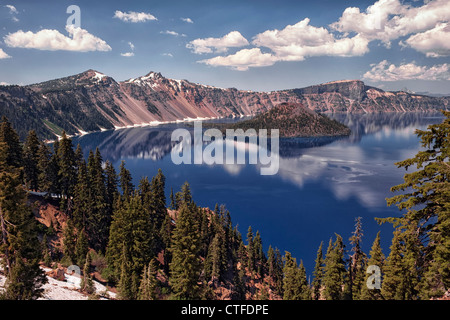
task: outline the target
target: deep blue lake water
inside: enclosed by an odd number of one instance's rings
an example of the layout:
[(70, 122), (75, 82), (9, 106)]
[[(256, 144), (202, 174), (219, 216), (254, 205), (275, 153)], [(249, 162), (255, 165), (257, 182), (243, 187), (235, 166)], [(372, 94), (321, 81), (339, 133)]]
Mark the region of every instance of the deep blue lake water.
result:
[(182, 128), (186, 124), (170, 124), (153, 127), (132, 128), (94, 133), (73, 139), (75, 144), (80, 143), (86, 155), (92, 149), (99, 148), (105, 161), (109, 159), (118, 169), (121, 160), (125, 160), (127, 168), (132, 172), (136, 186), (142, 176), (153, 177), (160, 167), (166, 177), (166, 192), (168, 200), (171, 186), (176, 193), (185, 181), (189, 182), (194, 200), (200, 206), (214, 208), (215, 204), (225, 204), (231, 215), (233, 222), (246, 240), (247, 229), (251, 225), (254, 232), (260, 231), (265, 249), (270, 245), (279, 248), (281, 252), (290, 251), (299, 263), (302, 258), (308, 274), (312, 274), (316, 253), (321, 241), (324, 241), (324, 253), (331, 237), (335, 238), (335, 233), (340, 234), (347, 245), (354, 227), (355, 217), (362, 217), (364, 233), (363, 248), (368, 255), (377, 232), (381, 231), (383, 253), (388, 254), (393, 228), (388, 224), (379, 226), (373, 218), (378, 217), (398, 216), (402, 213), (395, 207), (387, 207), (385, 198), (393, 195), (389, 190), (391, 186), (401, 183), (405, 171), (396, 167), (393, 163), (414, 156), (420, 148), (419, 140), (414, 133), (415, 129), (425, 129), (430, 124), (442, 122), (442, 114), (394, 114), (330, 115), (353, 129), (351, 136), (344, 138), (303, 138), (284, 140), (280, 142), (279, 172), (275, 175), (262, 176), (258, 165), (203, 165), (173, 164), (170, 153), (175, 144), (170, 140), (173, 129)]

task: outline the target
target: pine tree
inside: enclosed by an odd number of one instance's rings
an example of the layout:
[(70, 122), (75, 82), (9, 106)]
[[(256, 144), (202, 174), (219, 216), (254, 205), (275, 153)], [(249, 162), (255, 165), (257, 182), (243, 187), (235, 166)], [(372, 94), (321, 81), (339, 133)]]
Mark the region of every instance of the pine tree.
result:
[(4, 160), (6, 163), (6, 165), (14, 168), (18, 168), (22, 167), (22, 148), (19, 137), (9, 121), (5, 116), (2, 116), (0, 127), (0, 143), (3, 141), (4, 145), (1, 150), (5, 153), (6, 158)]
[(119, 194), (118, 189), (118, 177), (115, 169), (111, 162), (107, 160), (105, 163), (105, 167), (104, 171), (105, 175), (106, 199), (108, 215), (111, 221), (111, 218), (115, 201), (117, 198)]
[[(367, 266), (375, 265), (379, 267), (382, 274), (384, 269), (385, 257), (382, 251), (380, 237), (380, 232), (378, 232), (376, 237), (372, 245), (370, 253), (369, 252), (370, 257), (368, 261)], [(368, 278), (372, 275), (367, 274), (364, 281), (361, 292), (361, 300), (382, 300), (383, 298), (381, 294), (381, 289), (368, 289), (367, 284)], [(382, 279), (380, 279), (380, 280), (382, 284)]]
[(39, 151), (40, 143), (35, 131), (31, 130), (28, 135), (24, 144), (23, 149), (23, 162), (24, 178), (24, 182), (28, 189), (33, 190), (37, 190), (39, 183), (39, 174), (38, 165)]
[[(324, 296), (326, 300), (342, 300), (344, 297), (344, 293), (343, 289), (346, 283), (346, 273), (344, 257), (344, 247), (341, 235), (336, 234), (336, 239), (332, 247), (328, 246), (327, 253), (325, 258), (324, 275), (323, 279), (324, 291)], [(330, 244), (331, 246), (331, 239)]]
[(402, 253), (401, 242), (401, 235), (400, 231), (396, 230), (393, 237), (389, 255), (384, 266), (384, 276), (381, 289), (382, 295), (385, 299), (390, 300), (404, 300), (405, 296), (404, 279), (406, 275), (404, 264), (403, 266), (401, 251)]
[(169, 208), (172, 210), (177, 210), (175, 199), (173, 191), (173, 188), (171, 188), (170, 199), (170, 203)]
[(152, 206), (153, 222), (155, 226), (156, 230), (160, 230), (165, 217), (167, 213), (166, 203), (165, 188), (165, 177), (163, 174), (161, 169), (159, 169), (157, 175), (152, 178), (151, 185), (151, 192), (153, 195), (152, 202)]
[(64, 229), (63, 230), (63, 253), (66, 258), (68, 265), (72, 264), (76, 262), (75, 251), (76, 241), (75, 232), (73, 224), (73, 220), (69, 219)]
[(178, 210), (184, 204), (190, 205), (192, 202), (192, 197), (189, 183), (186, 181), (181, 188), (181, 191), (176, 193), (175, 197), (176, 207)]
[(136, 192), (127, 200), (119, 202), (113, 216), (106, 256), (111, 273), (112, 280), (116, 281), (120, 279), (122, 270), (124, 267), (123, 257), (127, 258), (126, 267), (130, 274), (135, 274), (136, 279), (129, 283), (135, 285), (138, 291), (138, 286), (136, 282), (143, 269), (154, 255), (152, 248), (153, 239), (152, 238), (153, 234), (149, 217), (142, 205), (142, 200)]
[(301, 292), (301, 281), (296, 259), (292, 257), (291, 253), (286, 251), (284, 259), (284, 265), (283, 274), (284, 272), (283, 291), (284, 292), (283, 299), (286, 300), (301, 300), (302, 297)]
[(157, 290), (158, 284), (156, 276), (157, 272), (156, 262), (153, 258), (149, 263), (148, 267), (144, 269), (140, 285), (138, 299), (141, 300), (157, 300)]
[(92, 259), (90, 253), (86, 253), (84, 258), (81, 260), (85, 261), (83, 269), (83, 276), (80, 285), (80, 289), (88, 294), (92, 294), (95, 293), (95, 288), (93, 280), (91, 275), (90, 274), (90, 268), (92, 263)]
[(322, 248), (323, 248), (323, 243), (322, 241), (317, 252), (317, 254), (315, 262), (315, 267), (313, 273), (314, 279), (312, 283), (313, 297), (314, 300), (319, 300), (321, 297), (321, 292), (323, 277), (323, 270), (324, 264)]
[(132, 178), (130, 173), (128, 169), (126, 169), (125, 165), (125, 161), (122, 160), (120, 166), (119, 178), (120, 186), (123, 195), (126, 200), (133, 193), (134, 187), (133, 183), (132, 182)]
[[(417, 226), (416, 237), (426, 244), (424, 250), (425, 261), (416, 261), (416, 265), (423, 265), (424, 273), (420, 295), (425, 298), (438, 297), (450, 289), (450, 181), (450, 111), (441, 111), (446, 117), (441, 124), (430, 125), (427, 130), (416, 130), (416, 133), (421, 140), (423, 150), (419, 152), (412, 158), (396, 163), (398, 167), (408, 168), (414, 166), (418, 170), (404, 175), (404, 183), (398, 185), (391, 188), (392, 192), (404, 191), (408, 192), (387, 199), (387, 205), (396, 205), (401, 210), (406, 210), (405, 214), (398, 220), (399, 224), (407, 227), (412, 223)], [(395, 219), (386, 220), (391, 222)]]
[(175, 299), (196, 299), (200, 297), (200, 288), (198, 284), (200, 274), (201, 266), (198, 254), (200, 247), (197, 222), (194, 218), (194, 213), (185, 202), (180, 208), (178, 218), (176, 222), (176, 227), (173, 233), (171, 249), (172, 256), (172, 260), (170, 264), (170, 283)]
[[(88, 255), (88, 250), (89, 250), (87, 237), (86, 237), (84, 229), (78, 231), (77, 238), (75, 246), (74, 254), (74, 258), (77, 265), (82, 266), (80, 265), (84, 265), (86, 257), (87, 253)], [(89, 257), (90, 259), (90, 254)]]
[(37, 168), (38, 172), (38, 189), (43, 192), (50, 192), (52, 188), (51, 184), (50, 173), (50, 162), (51, 152), (48, 146), (44, 142), (40, 142), (38, 152)]
[(298, 274), (300, 286), (300, 296), (301, 300), (311, 300), (311, 290), (309, 285), (307, 279), (306, 271), (302, 260), (301, 259), (300, 264), (298, 270)]
[(122, 252), (120, 260), (120, 275), (118, 285), (118, 291), (120, 299), (125, 300), (133, 300), (134, 298), (132, 273), (131, 260), (128, 254), (127, 246), (124, 244), (122, 247)]
[(350, 257), (349, 272), (349, 283), (350, 295), (353, 300), (359, 300), (361, 296), (361, 291), (363, 286), (365, 285), (364, 280), (366, 277), (365, 273), (367, 261), (366, 254), (362, 250), (361, 246), (363, 234), (362, 227), (361, 217), (356, 217), (355, 229), (351, 238), (350, 239), (350, 244), (353, 246), (350, 250), (352, 253)]
[(247, 267), (251, 274), (255, 269), (255, 256), (253, 240), (254, 236), (253, 237), (253, 232), (251, 226), (249, 226), (247, 234)]
[(68, 210), (70, 211), (70, 200), (73, 195), (73, 193), (76, 181), (76, 171), (75, 154), (73, 148), (72, 140), (68, 137), (64, 131), (57, 150), (58, 164), (59, 169), (58, 173), (59, 183), (61, 194), (61, 209)]
[(105, 178), (102, 166), (102, 158), (99, 149), (97, 148), (94, 155), (91, 150), (89, 154), (87, 167), (88, 173), (88, 182), (90, 186), (90, 196), (91, 212), (88, 218), (86, 230), (88, 234), (91, 247), (98, 251), (105, 252), (108, 239), (110, 224), (110, 218), (106, 201), (106, 193)]
[(59, 146), (60, 144), (58, 140), (56, 140), (53, 144), (53, 152), (50, 153), (50, 160), (48, 164), (47, 171), (47, 175), (49, 182), (49, 187), (48, 192), (51, 193), (61, 196), (62, 190), (61, 192), (60, 178), (59, 174), (60, 170), (59, 158), (58, 153)]
[(88, 228), (88, 220), (92, 215), (93, 206), (91, 194), (91, 186), (89, 182), (87, 168), (86, 164), (83, 159), (79, 164), (78, 172), (77, 177), (77, 183), (75, 187), (73, 200), (74, 206), (73, 214), (72, 214), (75, 227), (79, 230)]
[(164, 269), (168, 274), (169, 269), (168, 267), (171, 260), (171, 253), (169, 249), (171, 246), (172, 231), (173, 231), (172, 221), (171, 217), (167, 214), (165, 218), (162, 226), (160, 232), (161, 240), (163, 244), (163, 255), (164, 265)]
[[(47, 282), (44, 272), (39, 267), (39, 263), (41, 256), (40, 244), (37, 236), (36, 225), (36, 221), (30, 209), (26, 203), (26, 195), (21, 184), (21, 170), (16, 168), (7, 162), (14, 163), (13, 159), (9, 153), (11, 149), (5, 141), (8, 137), (2, 136), (3, 141), (0, 142), (0, 251), (3, 256), (3, 269), (6, 276), (5, 291), (0, 294), (3, 298), (16, 300), (33, 299), (39, 298), (43, 292), (41, 286)], [(5, 118), (1, 124), (4, 135)]]
[(255, 237), (253, 241), (253, 251), (254, 251), (253, 255), (255, 259), (256, 270), (262, 279), (264, 276), (265, 270), (266, 258), (263, 251), (262, 240), (259, 231), (257, 231)]

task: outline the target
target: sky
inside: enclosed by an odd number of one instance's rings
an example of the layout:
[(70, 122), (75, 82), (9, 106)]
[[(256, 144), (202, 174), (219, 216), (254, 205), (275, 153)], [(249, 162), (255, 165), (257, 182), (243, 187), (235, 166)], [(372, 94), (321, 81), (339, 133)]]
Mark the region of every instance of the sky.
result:
[(142, 76), (152, 71), (160, 72), (166, 77), (226, 88), (232, 87), (243, 90), (267, 91), (297, 88), (339, 80), (359, 79), (370, 85), (386, 90), (401, 90), (405, 88), (415, 92), (450, 94), (450, 0), (419, 0), (339, 1), (335, 0), (295, 1), (275, 0), (173, 1), (92, 1), (0, 0), (0, 84), (30, 84), (80, 73), (89, 69), (93, 69), (121, 81)]

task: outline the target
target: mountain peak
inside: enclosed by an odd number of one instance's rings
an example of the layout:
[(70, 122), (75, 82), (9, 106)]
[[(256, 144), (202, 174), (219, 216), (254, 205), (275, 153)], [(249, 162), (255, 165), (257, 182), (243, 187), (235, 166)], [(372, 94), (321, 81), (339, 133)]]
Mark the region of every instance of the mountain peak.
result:
[(148, 79), (160, 79), (164, 78), (160, 72), (151, 71), (143, 77), (141, 77), (143, 80)]

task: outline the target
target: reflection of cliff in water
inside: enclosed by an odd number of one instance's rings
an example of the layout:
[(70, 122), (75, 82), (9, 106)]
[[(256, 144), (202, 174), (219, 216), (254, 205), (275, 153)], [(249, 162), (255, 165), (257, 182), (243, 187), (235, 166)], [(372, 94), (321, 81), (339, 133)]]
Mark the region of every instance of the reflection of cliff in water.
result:
[[(409, 112), (407, 113), (381, 113), (359, 114), (329, 114), (328, 116), (344, 124), (350, 128), (352, 132), (350, 136), (347, 138), (349, 142), (357, 142), (361, 140), (362, 136), (369, 134), (373, 134), (388, 128), (394, 130), (402, 129), (408, 127), (412, 127), (416, 128), (431, 123), (441, 123), (443, 118), (443, 114), (439, 112), (427, 113), (421, 113)], [(431, 122), (430, 119), (434, 119)]]
[(166, 128), (131, 128), (127, 129), (115, 130), (94, 133), (78, 138), (74, 139), (74, 144), (80, 143), (86, 156), (89, 150), (94, 150), (98, 147), (102, 155), (104, 160), (108, 160), (114, 162), (122, 158), (144, 158), (156, 161), (162, 159), (165, 155), (169, 154), (172, 148), (176, 143), (171, 141), (172, 129)]
[[(98, 147), (104, 159), (114, 162), (122, 158), (144, 158), (156, 161), (161, 159), (168, 155), (177, 142), (171, 142), (171, 133), (178, 128), (183, 127), (192, 132), (194, 126), (183, 124), (173, 124), (154, 127), (133, 128), (92, 133), (85, 136), (74, 138), (74, 145), (80, 143), (87, 157), (88, 152)], [(378, 114), (333, 114), (328, 116), (347, 125), (353, 131), (349, 137), (322, 137), (280, 138), (279, 151), (281, 157), (288, 158), (301, 156), (306, 149), (324, 146), (339, 140), (354, 143), (359, 142), (364, 135), (373, 134), (385, 130), (398, 130), (409, 127), (415, 128), (432, 123), (441, 123), (443, 118), (442, 113), (380, 113)]]

